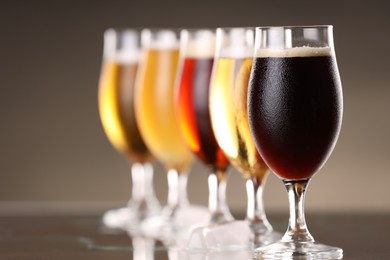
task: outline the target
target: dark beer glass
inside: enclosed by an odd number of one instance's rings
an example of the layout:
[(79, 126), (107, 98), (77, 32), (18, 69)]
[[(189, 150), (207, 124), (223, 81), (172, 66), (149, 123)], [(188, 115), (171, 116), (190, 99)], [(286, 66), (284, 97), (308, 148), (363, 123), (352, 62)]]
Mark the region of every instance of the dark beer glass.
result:
[(283, 181), (288, 193), (290, 208), (290, 217), (287, 231), (279, 242), (255, 250), (255, 257), (261, 259), (341, 259), (343, 253), (342, 249), (321, 244), (315, 241), (307, 228), (304, 215), (304, 200), (306, 188), (312, 176), (321, 169), (330, 155), (336, 143), (341, 127), (343, 108), (342, 88), (335, 55), (332, 26), (307, 26), (305, 27), (272, 27), (256, 28), (255, 55), (251, 72), (248, 96), (248, 111), (250, 127), (258, 150), (268, 167)]

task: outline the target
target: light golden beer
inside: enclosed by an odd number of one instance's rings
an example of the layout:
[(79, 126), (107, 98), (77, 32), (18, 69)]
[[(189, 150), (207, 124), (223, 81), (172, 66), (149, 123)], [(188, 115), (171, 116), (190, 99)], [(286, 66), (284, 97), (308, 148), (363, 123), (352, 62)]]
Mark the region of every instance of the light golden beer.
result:
[(256, 149), (250, 130), (249, 126), (247, 106), (247, 95), (249, 78), (252, 64), (252, 58), (218, 58), (215, 63), (210, 90), (210, 107), (212, 122), (212, 126), (216, 136), (217, 141), (234, 166), (238, 168), (245, 178), (255, 177), (262, 180), (268, 169)]
[(149, 152), (142, 139), (136, 123), (134, 107), (134, 89), (135, 77), (138, 65), (138, 61), (133, 61), (127, 62), (113, 59), (109, 59), (104, 61), (101, 74), (99, 89), (99, 113), (105, 133), (112, 144), (118, 151), (124, 154), (130, 159), (136, 162), (145, 162), (150, 156)]
[(185, 171), (192, 162), (193, 158), (191, 153), (181, 138), (176, 116), (174, 99), (175, 79), (178, 67), (179, 55), (179, 48), (151, 48), (144, 50), (143, 59), (140, 65), (140, 70), (137, 76), (136, 97), (136, 115), (142, 136), (152, 154), (159, 160), (169, 169), (175, 169), (179, 171)]

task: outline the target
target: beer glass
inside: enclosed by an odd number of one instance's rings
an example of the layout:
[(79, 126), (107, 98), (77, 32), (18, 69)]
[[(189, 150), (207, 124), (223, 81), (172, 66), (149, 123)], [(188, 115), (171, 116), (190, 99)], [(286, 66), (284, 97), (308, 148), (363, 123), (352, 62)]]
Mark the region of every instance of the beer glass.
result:
[(332, 26), (315, 26), (293, 27), (272, 27), (256, 28), (255, 55), (251, 72), (248, 96), (248, 110), (250, 126), (257, 148), (265, 162), (283, 182), (287, 190), (290, 208), (290, 217), (287, 231), (279, 242), (256, 249), (255, 256), (260, 259), (287, 259), (291, 258), (308, 259), (337, 259), (342, 258), (342, 249), (321, 244), (313, 239), (307, 228), (304, 215), (304, 200), (306, 188), (312, 176), (320, 170), (330, 155), (336, 143), (341, 127), (343, 108), (342, 88), (335, 55)]
[(227, 170), (229, 163), (222, 150), (216, 141), (214, 133), (211, 126), (211, 122), (208, 99), (211, 73), (214, 61), (215, 43), (215, 29), (185, 29), (181, 31), (180, 66), (177, 88), (177, 108), (178, 120), (182, 135), (188, 147), (200, 161), (204, 163), (208, 170), (209, 200), (208, 205), (211, 216), (208, 224), (212, 224), (225, 222), (233, 220), (227, 205), (225, 197)]
[(109, 140), (116, 150), (125, 156), (131, 165), (132, 189), (132, 196), (128, 203), (127, 207), (108, 211), (103, 215), (103, 223), (110, 227), (122, 228), (126, 226), (129, 228), (136, 228), (142, 220), (158, 213), (160, 209), (159, 203), (155, 196), (153, 185), (153, 169), (151, 163), (152, 158), (140, 135), (135, 117), (134, 106), (134, 89), (135, 77), (138, 67), (140, 56), (140, 35), (139, 31), (131, 29), (107, 29), (104, 34), (104, 46), (103, 61), (99, 86), (98, 96), (99, 112), (103, 128)]
[(168, 194), (167, 205), (159, 218), (151, 218), (143, 224), (147, 233), (166, 241), (175, 238), (179, 231), (186, 229), (192, 220), (191, 216), (196, 219), (196, 207), (190, 207), (187, 195), (187, 172), (193, 162), (194, 158), (181, 137), (175, 110), (175, 85), (179, 59), (179, 51), (180, 31), (170, 29), (144, 29), (141, 36), (142, 40), (142, 59), (136, 81), (136, 93), (135, 108), (137, 121), (139, 125), (141, 135), (150, 151), (165, 167), (167, 171), (168, 187)]
[(267, 219), (263, 205), (263, 187), (270, 169), (266, 165), (257, 151), (249, 127), (247, 105), (247, 95), (249, 78), (252, 65), (255, 35), (255, 28), (250, 27), (246, 28), (217, 28), (217, 47), (213, 71), (213, 75), (210, 85), (210, 108), (212, 125), (218, 143), (231, 162), (241, 173), (246, 182), (247, 202), (246, 221), (243, 222), (242, 230), (251, 229), (248, 237), (242, 232), (235, 233), (236, 237), (242, 235), (242, 243), (256, 246), (268, 244), (280, 239), (281, 235), (274, 231)]

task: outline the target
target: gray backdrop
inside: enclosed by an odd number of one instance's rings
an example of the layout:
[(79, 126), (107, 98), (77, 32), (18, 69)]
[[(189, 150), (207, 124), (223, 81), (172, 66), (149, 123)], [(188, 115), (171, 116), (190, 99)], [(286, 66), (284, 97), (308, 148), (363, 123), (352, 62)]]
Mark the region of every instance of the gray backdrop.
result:
[[(390, 121), (390, 75), (390, 29), (389, 8), (385, 1), (283, 1), (279, 0), (267, 1), (117, 1), (17, 1), (3, 0), (0, 4), (0, 132), (0, 213), (6, 214), (21, 208), (37, 209), (46, 205), (59, 209), (69, 209), (74, 206), (93, 211), (124, 204), (130, 194), (129, 168), (124, 158), (114, 151), (103, 133), (97, 110), (97, 88), (102, 56), (102, 32), (109, 27), (198, 27), (333, 24), (336, 50), (343, 85), (345, 109), (342, 131), (337, 145), (327, 164), (313, 179), (309, 189), (306, 206), (310, 211), (390, 211), (389, 189)], [(205, 205), (207, 201), (207, 177), (201, 164), (197, 163), (191, 172), (188, 189), (191, 202)], [(265, 193), (267, 210), (287, 210), (287, 196), (281, 182), (271, 175)], [(228, 189), (229, 204), (233, 211), (245, 209), (246, 199), (243, 179), (232, 169)], [(157, 194), (163, 204), (166, 200), (166, 176), (161, 166), (156, 162), (155, 186)]]

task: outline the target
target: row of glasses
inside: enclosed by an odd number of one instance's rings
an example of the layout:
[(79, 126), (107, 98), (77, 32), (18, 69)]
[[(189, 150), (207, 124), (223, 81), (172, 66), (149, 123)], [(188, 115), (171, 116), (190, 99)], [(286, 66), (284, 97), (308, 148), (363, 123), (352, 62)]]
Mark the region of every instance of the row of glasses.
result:
[[(142, 220), (143, 232), (168, 242), (168, 246), (181, 241), (180, 246), (193, 249), (219, 250), (256, 247), (255, 258), (279, 257), (283, 258), (304, 257), (342, 258), (342, 250), (316, 243), (306, 228), (303, 209), (303, 200), (307, 184), (311, 176), (319, 170), (331, 153), (340, 130), (342, 113), (342, 94), (335, 56), (331, 26), (312, 26), (305, 27), (241, 28), (218, 28), (215, 35), (215, 29), (183, 29), (180, 34), (174, 30), (142, 30), (142, 52), (139, 70), (136, 79), (135, 107), (137, 123), (146, 146), (157, 159), (165, 165), (168, 171), (168, 204), (161, 214), (152, 214)], [(290, 206), (290, 217), (288, 230), (279, 243), (280, 235), (272, 229), (265, 215), (262, 196), (263, 184), (270, 169), (284, 181), (289, 194)], [(186, 172), (193, 159), (192, 153), (209, 168), (209, 213), (189, 205), (186, 192), (187, 177)], [(230, 162), (241, 172), (246, 181), (248, 200), (246, 221), (234, 221), (225, 202), (226, 170)], [(193, 230), (187, 246), (185, 242), (189, 230)], [(194, 229), (198, 225), (207, 226)], [(185, 236), (179, 236), (185, 230)]]

